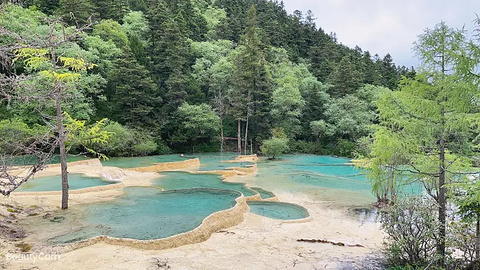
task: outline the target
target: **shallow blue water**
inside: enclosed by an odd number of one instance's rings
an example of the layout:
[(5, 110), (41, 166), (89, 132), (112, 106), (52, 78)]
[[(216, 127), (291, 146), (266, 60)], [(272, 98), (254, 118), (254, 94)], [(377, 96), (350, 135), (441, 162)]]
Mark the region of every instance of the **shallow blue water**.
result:
[[(20, 186), (17, 190), (19, 192), (29, 192), (52, 191), (61, 191), (61, 176), (49, 176), (47, 177), (39, 177), (31, 179), (26, 183)], [(113, 183), (111, 182), (105, 181), (100, 178), (88, 177), (81, 174), (69, 174), (68, 180), (69, 184), (70, 190), (74, 190), (79, 189), (90, 187), (108, 185)]]
[(151, 166), (157, 163), (170, 162), (182, 161), (193, 158), (195, 157), (190, 156), (183, 156), (183, 157), (179, 154), (173, 154), (169, 155), (159, 155), (155, 156), (137, 157), (128, 157), (110, 158), (107, 160), (102, 160), (101, 162), (103, 166), (107, 166), (123, 168), (129, 168), (146, 167)]
[[(19, 157), (14, 157), (10, 162), (13, 164), (11, 165), (20, 166), (32, 165), (36, 163), (38, 159), (34, 156), (17, 156)], [(92, 159), (89, 157), (79, 156), (67, 155), (67, 162), (72, 162), (85, 160)], [(49, 164), (58, 164), (60, 163), (60, 159), (59, 155), (54, 155), (48, 163)], [(8, 161), (7, 164), (9, 163)]]
[(82, 226), (69, 233), (49, 239), (54, 243), (65, 243), (77, 241), (100, 235), (122, 238), (130, 238), (143, 240), (163, 238), (192, 230), (200, 225), (205, 218), (215, 212), (231, 208), (236, 204), (235, 199), (239, 197), (240, 193), (233, 191), (206, 189), (179, 190), (162, 192), (154, 188), (126, 188), (124, 195), (108, 202), (89, 204), (82, 206)]
[(256, 214), (275, 219), (284, 220), (290, 220), (301, 219), (309, 217), (309, 213), (305, 208), (295, 204), (285, 203), (280, 202), (258, 201), (250, 201), (252, 202), (247, 202), (250, 208), (251, 212)]
[(275, 197), (275, 194), (269, 191), (265, 190), (261, 188), (255, 187), (253, 187), (249, 188), (260, 194), (262, 199), (266, 199)]
[[(371, 184), (362, 171), (349, 164), (349, 159), (323, 156), (303, 155), (284, 155), (280, 160), (272, 161), (262, 159), (258, 164), (258, 173), (254, 175), (242, 176), (243, 181), (258, 188), (249, 189), (244, 184), (222, 182), (219, 176), (214, 174), (193, 174), (185, 172), (163, 172), (152, 188), (127, 188), (125, 195), (111, 201), (87, 205), (82, 210), (81, 227), (61, 236), (55, 237), (51, 241), (61, 243), (75, 241), (102, 234), (118, 237), (141, 239), (157, 239), (188, 231), (198, 226), (206, 216), (214, 212), (232, 207), (240, 193), (249, 196), (259, 193), (263, 198), (274, 197), (276, 192), (289, 193), (298, 193), (301, 197), (305, 194), (312, 195), (314, 199), (328, 200), (331, 196), (332, 200), (345, 201), (345, 197), (351, 197), (351, 202), (362, 204), (374, 201), (371, 191)], [(306, 209), (297, 205), (274, 202), (249, 202), (251, 212), (265, 216), (282, 220), (305, 218), (309, 215)], [(154, 163), (183, 160), (179, 155), (136, 158), (124, 158), (103, 162), (105, 166), (116, 166), (127, 168), (138, 166), (148, 166)], [(201, 170), (215, 170), (237, 165), (220, 161), (233, 159), (236, 154), (203, 154), (198, 156), (201, 162)], [(210, 190), (200, 190), (196, 188), (206, 188)], [(163, 188), (168, 192), (159, 192)]]
[[(349, 164), (350, 160), (346, 158), (338, 158), (327, 156), (301, 155), (286, 155), (277, 161), (270, 161), (266, 160), (258, 163), (258, 181), (264, 180), (264, 182), (275, 181), (274, 179), (281, 179), (285, 182), (289, 182), (289, 185), (306, 186), (316, 186), (324, 188), (328, 188), (363, 192), (367, 194), (371, 193), (371, 185), (370, 181), (361, 170)], [(278, 183), (280, 189), (283, 183)]]
[(226, 161), (233, 160), (239, 155), (236, 153), (226, 152), (228, 153), (209, 153), (199, 154), (195, 155), (200, 159), (200, 170), (203, 171), (224, 170), (231, 167), (245, 167), (254, 163), (242, 162), (236, 162), (232, 163), (228, 162), (221, 162)]
[(163, 177), (159, 178), (156, 182), (157, 185), (166, 190), (177, 190), (181, 189), (202, 188), (209, 188), (227, 190), (234, 190), (243, 193), (246, 197), (254, 195), (258, 193), (248, 188), (242, 183), (232, 183), (224, 182), (221, 180), (219, 175), (213, 174), (195, 174), (184, 172), (162, 172)]

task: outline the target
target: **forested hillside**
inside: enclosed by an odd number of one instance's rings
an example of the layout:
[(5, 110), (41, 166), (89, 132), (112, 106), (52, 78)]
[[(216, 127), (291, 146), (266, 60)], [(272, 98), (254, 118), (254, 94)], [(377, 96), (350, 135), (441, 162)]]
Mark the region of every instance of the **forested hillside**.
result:
[[(63, 108), (73, 119), (86, 121), (87, 125), (108, 117), (104, 129), (114, 134), (107, 144), (90, 143), (97, 151), (110, 156), (123, 156), (173, 152), (219, 151), (224, 138), (226, 149), (258, 152), (263, 140), (270, 138), (273, 130), (288, 137), (290, 151), (349, 156), (363, 152), (363, 146), (369, 144), (371, 131), (368, 126), (376, 121), (376, 109), (373, 102), (378, 94), (387, 88), (395, 89), (402, 76), (413, 77), (415, 72), (404, 67), (396, 67), (390, 55), (380, 56), (358, 47), (348, 49), (332, 34), (327, 34), (316, 24), (313, 12), (287, 14), (282, 2), (261, 0), (153, 0), (149, 1), (135, 0), (29, 0), (3, 4), (0, 25), (7, 34), (0, 37), (0, 45), (13, 47), (19, 42), (41, 48), (42, 42), (62, 32), (72, 32), (85, 26), (84, 33), (74, 40), (58, 43), (54, 54), (69, 59), (80, 59), (88, 64), (78, 70), (62, 61), (62, 68), (75, 72), (74, 80), (69, 80)], [(28, 83), (21, 86), (27, 93), (31, 89), (36, 89), (29, 99), (3, 98), (0, 104), (0, 130), (17, 129), (29, 134), (48, 127), (49, 115), (54, 115), (54, 105), (42, 92), (46, 87), (44, 72), (57, 66), (44, 64), (32, 65), (32, 60), (39, 55), (16, 57), (12, 63), (3, 62), (1, 73), (3, 79), (16, 75), (23, 75)], [(67, 27), (51, 26), (54, 19), (60, 19)]]

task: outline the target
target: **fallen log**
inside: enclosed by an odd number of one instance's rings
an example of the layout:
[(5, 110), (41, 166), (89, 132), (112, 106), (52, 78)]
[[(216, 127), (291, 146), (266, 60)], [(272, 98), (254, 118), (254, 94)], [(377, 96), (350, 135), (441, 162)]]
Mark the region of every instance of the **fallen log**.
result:
[(297, 239), (297, 242), (317, 243), (319, 243), (330, 244), (338, 246), (357, 247), (365, 247), (365, 246), (358, 244), (346, 244), (342, 242), (337, 242), (331, 241), (324, 239)]

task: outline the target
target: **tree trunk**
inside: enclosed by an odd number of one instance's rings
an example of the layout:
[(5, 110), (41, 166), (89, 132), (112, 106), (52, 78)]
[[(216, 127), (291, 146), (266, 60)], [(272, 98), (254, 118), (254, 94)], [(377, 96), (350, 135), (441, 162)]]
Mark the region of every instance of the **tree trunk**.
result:
[(438, 185), (439, 183), (438, 202), (439, 206), (438, 213), (438, 217), (440, 225), (439, 232), (439, 236), (437, 242), (437, 253), (439, 257), (439, 263), (442, 268), (445, 262), (445, 252), (446, 246), (445, 242), (446, 232), (446, 199), (445, 176), (446, 178), (445, 171), (445, 140), (443, 134), (439, 143), (440, 152), (439, 155), (439, 180)]
[(477, 216), (476, 229), (475, 246), (475, 256), (477, 263), (480, 259), (480, 216)]
[(221, 128), (220, 126), (221, 136), (221, 146), (220, 144), (221, 148), (221, 153), (223, 153), (224, 143), (224, 137), (223, 124), (223, 120), (221, 117), (220, 120)]
[[(446, 176), (445, 171), (445, 133), (446, 129), (445, 124), (445, 110), (444, 106), (440, 102), (441, 108), (441, 114), (442, 124), (441, 137), (439, 141), (439, 163), (438, 200), (439, 207), (438, 212), (438, 217), (440, 225), (439, 232), (439, 236), (437, 242), (437, 253), (439, 257), (439, 266), (444, 268), (445, 264), (446, 236), (446, 197), (445, 180)], [(442, 80), (444, 77), (446, 72), (445, 65), (445, 50), (443, 50), (441, 57), (441, 64)], [(446, 102), (445, 96), (441, 101), (442, 102)], [(444, 90), (442, 86), (441, 91), (442, 93)]]
[(57, 123), (58, 139), (60, 151), (61, 170), (62, 192), (62, 200), (61, 209), (68, 209), (68, 188), (69, 190), (68, 179), (67, 161), (66, 152), (65, 139), (66, 135), (65, 128), (63, 122), (63, 117), (61, 103), (61, 97), (59, 92), (56, 98), (56, 115)]
[(238, 122), (237, 129), (237, 148), (240, 155), (241, 153), (242, 148), (241, 141), (241, 121), (240, 119), (236, 120), (238, 121), (237, 124)]
[(249, 121), (249, 117), (247, 112), (246, 124), (245, 127), (244, 148), (244, 152), (245, 156), (247, 154), (248, 140), (248, 133)]

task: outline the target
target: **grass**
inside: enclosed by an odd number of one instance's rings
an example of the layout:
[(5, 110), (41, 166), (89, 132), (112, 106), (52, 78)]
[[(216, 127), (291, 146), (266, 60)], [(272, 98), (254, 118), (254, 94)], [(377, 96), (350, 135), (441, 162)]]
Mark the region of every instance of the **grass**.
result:
[(18, 248), (20, 248), (21, 252), (27, 252), (31, 250), (31, 246), (28, 244), (23, 242), (21, 243), (16, 244), (14, 245)]

